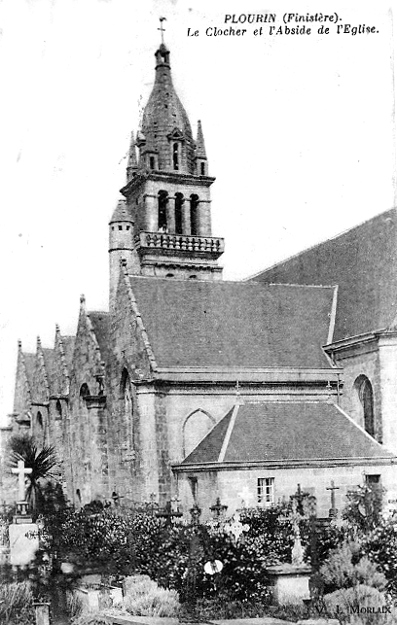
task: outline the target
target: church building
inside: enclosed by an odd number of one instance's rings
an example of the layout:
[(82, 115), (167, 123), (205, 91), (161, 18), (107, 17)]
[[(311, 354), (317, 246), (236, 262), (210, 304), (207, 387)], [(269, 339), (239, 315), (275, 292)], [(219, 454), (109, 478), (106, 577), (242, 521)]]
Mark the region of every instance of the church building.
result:
[(179, 500), (185, 513), (196, 500), (206, 518), (218, 497), (231, 513), (244, 504), (268, 506), (295, 493), (299, 483), (303, 491), (316, 496), (319, 515), (328, 515), (331, 479), (336, 487), (336, 507), (342, 509), (347, 491), (365, 482), (380, 484), (391, 492), (396, 481), (397, 437), (397, 213), (394, 209), (336, 238), (238, 283), (223, 281), (220, 263), (225, 241), (211, 231), (211, 187), (216, 179), (211, 175), (200, 121), (194, 137), (188, 116), (172, 85), (170, 51), (162, 43), (155, 54), (155, 81), (138, 132), (132, 135), (126, 179), (109, 224), (109, 311), (89, 311), (82, 295), (76, 336), (64, 336), (56, 326), (54, 347), (45, 349), (38, 339), (36, 354), (25, 353), (19, 343), (12, 432), (30, 432), (40, 444), (53, 444), (59, 456), (58, 476), (69, 499), (78, 507), (99, 497), (105, 500), (117, 497), (134, 502)]

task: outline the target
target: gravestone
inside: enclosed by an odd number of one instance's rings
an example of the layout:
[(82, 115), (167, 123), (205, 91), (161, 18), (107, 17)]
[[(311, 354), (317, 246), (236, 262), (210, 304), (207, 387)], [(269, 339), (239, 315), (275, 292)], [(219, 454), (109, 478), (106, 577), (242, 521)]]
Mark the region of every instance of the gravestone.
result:
[(17, 514), (13, 517), (13, 522), (9, 527), (10, 557), (10, 564), (14, 567), (25, 567), (34, 559), (36, 552), (39, 548), (39, 529), (36, 523), (32, 523), (32, 518), (28, 513), (28, 504), (26, 500), (25, 477), (33, 471), (24, 467), (24, 461), (18, 461), (18, 469), (12, 469), (12, 473), (18, 475), (18, 493), (19, 501), (17, 501)]

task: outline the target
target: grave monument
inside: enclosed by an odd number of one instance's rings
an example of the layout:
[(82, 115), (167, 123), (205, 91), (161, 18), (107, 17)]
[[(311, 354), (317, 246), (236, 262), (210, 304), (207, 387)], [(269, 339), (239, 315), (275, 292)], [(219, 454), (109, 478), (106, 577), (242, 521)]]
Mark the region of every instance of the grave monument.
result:
[(26, 500), (26, 487), (25, 482), (26, 478), (33, 470), (25, 467), (23, 460), (19, 460), (18, 467), (11, 471), (18, 476), (18, 491), (17, 512), (13, 519), (13, 523), (9, 526), (10, 558), (10, 564), (14, 567), (26, 567), (34, 559), (35, 554), (39, 547), (39, 532), (37, 524), (33, 522), (31, 515), (28, 512), (28, 503)]

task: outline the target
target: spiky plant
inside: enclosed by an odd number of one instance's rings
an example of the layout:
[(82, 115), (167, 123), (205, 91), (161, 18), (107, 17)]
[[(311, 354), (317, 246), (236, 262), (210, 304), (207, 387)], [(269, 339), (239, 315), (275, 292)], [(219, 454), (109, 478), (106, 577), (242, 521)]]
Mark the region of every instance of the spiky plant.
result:
[(54, 446), (43, 446), (40, 450), (37, 446), (33, 437), (29, 435), (15, 435), (9, 440), (10, 460), (10, 465), (15, 468), (19, 461), (23, 460), (26, 468), (32, 469), (32, 472), (28, 475), (29, 483), (26, 492), (26, 499), (30, 505), (33, 514), (38, 513), (43, 499), (42, 490), (42, 482), (54, 476), (52, 475), (51, 471), (57, 463), (57, 458)]

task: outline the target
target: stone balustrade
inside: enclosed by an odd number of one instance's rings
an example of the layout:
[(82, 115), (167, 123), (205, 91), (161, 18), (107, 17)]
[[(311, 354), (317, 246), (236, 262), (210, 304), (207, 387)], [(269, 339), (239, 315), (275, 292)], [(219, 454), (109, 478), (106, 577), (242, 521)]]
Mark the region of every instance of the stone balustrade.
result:
[(218, 256), (222, 254), (224, 250), (224, 239), (216, 237), (209, 237), (194, 235), (185, 235), (165, 233), (147, 232), (142, 232), (135, 237), (135, 245), (137, 249), (141, 249), (147, 251), (151, 250), (155, 251), (156, 249), (164, 251), (184, 251), (192, 253), (201, 253), (214, 255)]

